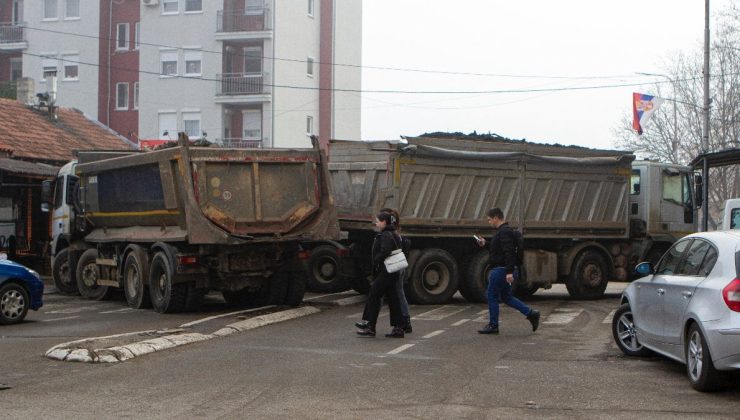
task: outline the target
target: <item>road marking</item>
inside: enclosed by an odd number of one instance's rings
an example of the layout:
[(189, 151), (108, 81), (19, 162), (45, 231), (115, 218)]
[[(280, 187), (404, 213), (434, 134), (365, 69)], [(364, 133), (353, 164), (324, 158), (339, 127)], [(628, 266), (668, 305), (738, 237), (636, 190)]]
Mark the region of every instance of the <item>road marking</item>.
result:
[(451, 325), (453, 326), (459, 326), (471, 320), (469, 319), (463, 319), (461, 320), (456, 322)]
[(543, 322), (543, 324), (566, 324), (572, 321), (581, 314), (585, 310), (581, 309), (561, 308), (556, 308)]
[(352, 318), (361, 317), (363, 314), (363, 312), (360, 312), (358, 313), (346, 316), (347, 319)]
[(428, 339), (441, 334), (445, 332), (445, 330), (437, 330), (421, 337), (424, 339)]
[(42, 320), (39, 322), (50, 322), (64, 320), (70, 319), (79, 318), (79, 316), (70, 316), (68, 317), (58, 318), (52, 319)]
[(400, 353), (414, 346), (416, 344), (405, 344), (395, 349), (388, 352), (387, 354), (391, 354), (391, 355)]
[(616, 311), (617, 310), (612, 310), (605, 318), (602, 322), (604, 324), (611, 324), (612, 322), (613, 317)]
[(137, 311), (137, 309), (131, 308), (124, 308), (120, 309), (108, 311), (104, 311), (98, 313), (100, 314), (106, 314), (117, 313), (130, 312)]
[(470, 308), (470, 306), (459, 307), (457, 306), (444, 306), (422, 313), (416, 316), (412, 317), (413, 320), (418, 320), (439, 321), (448, 317), (456, 314), (466, 310)]
[(45, 312), (48, 314), (66, 314), (79, 313), (85, 311), (92, 310), (101, 309), (100, 306), (78, 306), (80, 307), (75, 307), (67, 309), (62, 309), (53, 311)]
[(479, 315), (488, 314), (489, 310), (487, 309), (485, 310), (483, 310), (477, 313), (477, 315)]
[(368, 298), (364, 295), (360, 295), (358, 296), (352, 296), (340, 299), (333, 301), (333, 305), (334, 304), (338, 306), (345, 306), (352, 305), (358, 303), (365, 302)]

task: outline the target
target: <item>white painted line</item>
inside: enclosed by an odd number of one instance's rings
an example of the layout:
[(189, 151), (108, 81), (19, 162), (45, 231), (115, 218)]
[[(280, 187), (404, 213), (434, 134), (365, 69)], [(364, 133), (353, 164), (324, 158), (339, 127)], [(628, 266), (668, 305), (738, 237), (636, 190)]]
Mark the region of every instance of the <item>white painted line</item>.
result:
[(555, 309), (543, 322), (543, 324), (566, 324), (572, 321), (581, 314), (585, 310), (581, 309)]
[(321, 295), (313, 296), (309, 298), (304, 298), (303, 301), (309, 301), (318, 299), (329, 296), (333, 296), (335, 294), (325, 294)]
[(79, 316), (70, 316), (68, 317), (58, 318), (43, 320), (39, 321), (42, 322), (51, 322), (56, 321), (72, 319), (81, 317)]
[(186, 328), (205, 322), (215, 319), (242, 314), (249, 313), (266, 309), (274, 308), (276, 306), (274, 305), (267, 306), (256, 308), (231, 312), (229, 313), (212, 316), (204, 318), (187, 323), (180, 325), (180, 328)]
[(346, 316), (346, 318), (355, 318), (360, 317), (362, 316), (364, 312), (360, 312), (358, 313)]
[(481, 311), (476, 314), (479, 315), (488, 314), (489, 310), (487, 309), (482, 311)]
[(421, 337), (424, 339), (428, 339), (441, 334), (445, 332), (445, 330), (437, 330)]
[(463, 319), (461, 320), (456, 322), (450, 325), (455, 326), (459, 326), (471, 320), (469, 319)]
[(613, 317), (616, 311), (617, 310), (612, 310), (604, 319), (602, 322), (604, 324), (611, 324), (612, 322)]
[(62, 309), (53, 311), (49, 311), (45, 313), (52, 314), (68, 314), (79, 313), (84, 311), (100, 309), (100, 306), (81, 306), (77, 307), (74, 307), (66, 309)]
[(105, 311), (99, 312), (99, 314), (103, 314), (120, 313), (137, 311), (137, 309), (126, 307), (128, 308), (116, 309), (118, 310)]
[(352, 305), (358, 303), (365, 302), (368, 298), (364, 295), (361, 295), (357, 296), (352, 296), (334, 301), (333, 304), (337, 305), (338, 306), (345, 306)]
[(388, 352), (387, 354), (391, 354), (391, 355), (400, 353), (414, 346), (416, 344), (405, 344), (395, 349)]
[(413, 320), (420, 320), (439, 321), (453, 315), (457, 314), (466, 310), (470, 308), (470, 306), (458, 307), (460, 306), (443, 306), (438, 308), (428, 311), (412, 317)]

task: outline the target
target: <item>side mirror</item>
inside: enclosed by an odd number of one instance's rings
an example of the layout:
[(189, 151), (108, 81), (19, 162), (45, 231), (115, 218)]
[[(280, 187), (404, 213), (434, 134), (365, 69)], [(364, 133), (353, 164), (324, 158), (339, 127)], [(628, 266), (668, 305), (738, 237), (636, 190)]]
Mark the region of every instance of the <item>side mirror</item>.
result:
[(700, 209), (703, 205), (703, 180), (701, 175), (695, 175), (694, 181), (695, 185), (695, 197), (696, 207)]
[(647, 275), (652, 274), (652, 267), (650, 262), (642, 262), (637, 265), (634, 270), (636, 274), (643, 275)]
[(41, 187), (41, 212), (49, 212), (51, 207), (53, 192), (54, 181), (48, 180), (43, 180)]

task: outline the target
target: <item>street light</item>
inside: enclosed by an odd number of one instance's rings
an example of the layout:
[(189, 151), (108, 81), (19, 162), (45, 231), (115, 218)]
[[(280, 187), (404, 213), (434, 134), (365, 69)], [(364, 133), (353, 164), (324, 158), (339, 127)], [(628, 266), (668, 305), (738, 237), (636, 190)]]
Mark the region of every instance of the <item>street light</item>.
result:
[[(672, 144), (672, 152), (674, 163), (678, 162), (677, 150), (678, 146), (677, 127), (677, 99), (663, 98), (667, 100), (672, 101), (673, 105), (673, 120), (674, 130)], [(640, 75), (649, 76), (662, 77), (666, 79), (671, 83), (673, 90), (673, 94), (676, 95), (676, 89), (675, 80), (667, 75), (658, 73), (653, 73), (637, 72), (636, 74)]]

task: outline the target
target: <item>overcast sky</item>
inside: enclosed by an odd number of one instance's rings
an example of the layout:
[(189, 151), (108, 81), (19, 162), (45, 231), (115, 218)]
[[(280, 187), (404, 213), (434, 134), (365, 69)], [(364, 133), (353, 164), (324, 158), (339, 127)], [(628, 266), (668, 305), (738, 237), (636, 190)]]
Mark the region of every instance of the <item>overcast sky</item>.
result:
[[(636, 72), (660, 73), (666, 69), (665, 62), (678, 51), (702, 51), (704, 19), (704, 0), (632, 0), (610, 1), (584, 0), (363, 0), (363, 60), (362, 139), (391, 139), (435, 131), (490, 132), (517, 139), (525, 138), (532, 141), (613, 149), (613, 131), (624, 114), (631, 111), (631, 92), (650, 93), (650, 82), (656, 78), (636, 75)], [(556, 89), (631, 84), (638, 83), (645, 87), (618, 87), (597, 89), (515, 93), (479, 93), (483, 91)], [(372, 93), (373, 90), (467, 92), (451, 94)], [(715, 12), (739, 0), (711, 0), (711, 12)], [(369, 67), (397, 68), (402, 70), (373, 69)], [(434, 72), (407, 71), (414, 69)]]

